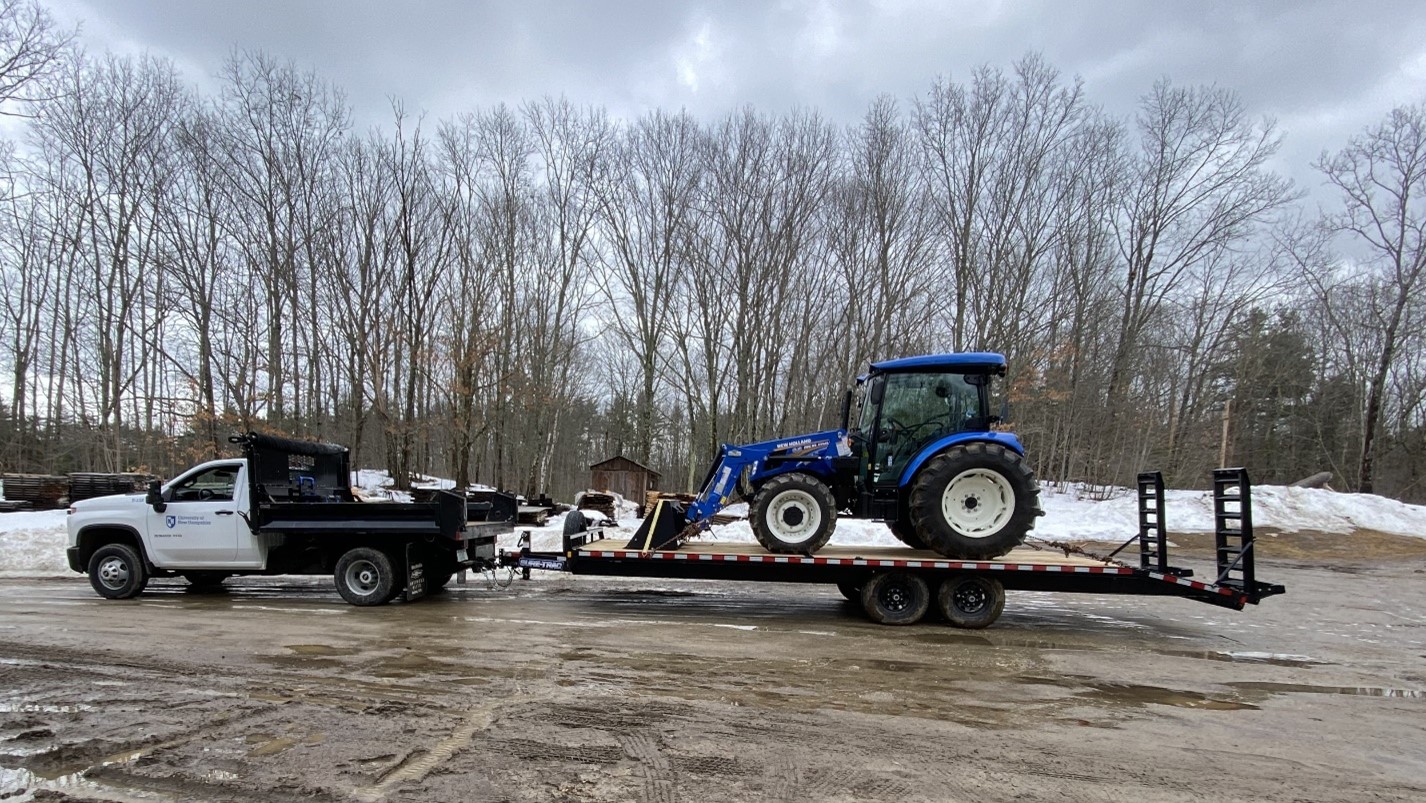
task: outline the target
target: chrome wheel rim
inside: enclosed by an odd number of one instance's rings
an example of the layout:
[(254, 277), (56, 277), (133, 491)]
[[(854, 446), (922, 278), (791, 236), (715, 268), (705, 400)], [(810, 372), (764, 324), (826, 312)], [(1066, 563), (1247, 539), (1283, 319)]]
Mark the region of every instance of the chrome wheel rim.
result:
[(113, 590), (121, 590), (128, 583), (130, 576), (130, 570), (126, 560), (116, 556), (104, 558), (98, 569), (98, 576), (101, 583), (107, 588)]
[(350, 590), (364, 596), (374, 593), (380, 585), (381, 573), (378, 567), (370, 560), (361, 559), (352, 562), (347, 568), (344, 574), (344, 582)]

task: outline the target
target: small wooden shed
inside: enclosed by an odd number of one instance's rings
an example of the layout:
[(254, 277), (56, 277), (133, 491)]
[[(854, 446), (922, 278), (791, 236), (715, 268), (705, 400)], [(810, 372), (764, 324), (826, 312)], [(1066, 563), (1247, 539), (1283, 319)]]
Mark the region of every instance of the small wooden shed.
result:
[(637, 504), (643, 504), (647, 491), (657, 490), (661, 473), (621, 455), (590, 465), (592, 489), (612, 491)]

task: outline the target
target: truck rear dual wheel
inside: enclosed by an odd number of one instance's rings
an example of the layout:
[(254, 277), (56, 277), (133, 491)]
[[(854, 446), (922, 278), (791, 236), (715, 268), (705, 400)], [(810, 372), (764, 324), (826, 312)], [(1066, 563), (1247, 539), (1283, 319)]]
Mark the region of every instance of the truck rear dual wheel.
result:
[(1019, 454), (997, 443), (976, 442), (951, 449), (931, 459), (918, 474), (910, 498), (909, 513), (917, 534), (929, 548), (946, 557), (979, 560), (1000, 557), (1022, 543), (1040, 514), (1038, 485)]
[(334, 572), (334, 579), (339, 593), (348, 603), (358, 606), (375, 606), (387, 603), (399, 593), (402, 585), (398, 578), (396, 564), (386, 552), (375, 548), (359, 547), (347, 551), (337, 562)]
[(814, 476), (802, 473), (789, 473), (772, 478), (762, 485), (756, 493), (750, 506), (749, 517), (752, 530), (759, 543), (770, 552), (811, 555), (827, 543), (836, 527), (836, 503), (830, 488)]
[(93, 552), (88, 564), (88, 575), (92, 586), (99, 595), (111, 599), (126, 599), (139, 595), (148, 583), (147, 569), (141, 557), (135, 548), (126, 544), (108, 544)]

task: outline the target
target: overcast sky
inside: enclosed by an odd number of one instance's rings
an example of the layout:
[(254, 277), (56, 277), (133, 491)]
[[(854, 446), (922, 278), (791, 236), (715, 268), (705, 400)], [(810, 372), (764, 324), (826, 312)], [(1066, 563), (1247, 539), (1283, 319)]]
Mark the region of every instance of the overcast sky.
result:
[(1426, 100), (1426, 2), (1360, 2), (1162, 0), (1077, 2), (989, 0), (885, 0), (881, 2), (624, 0), (620, 2), (435, 0), (46, 0), (62, 23), (82, 23), (82, 41), (90, 50), (158, 54), (172, 59), (190, 81), (208, 87), (232, 47), (260, 49), (314, 70), (345, 91), (361, 124), (385, 123), (392, 95), (438, 119), (479, 106), (562, 94), (579, 104), (601, 105), (619, 117), (634, 117), (647, 110), (685, 108), (707, 120), (747, 104), (772, 113), (800, 106), (817, 108), (833, 121), (853, 123), (879, 93), (907, 100), (923, 93), (938, 74), (962, 80), (979, 64), (1008, 65), (1033, 50), (1063, 72), (1083, 78), (1091, 101), (1126, 117), (1157, 77), (1183, 84), (1214, 83), (1237, 90), (1252, 112), (1275, 117), (1287, 137), (1278, 166), (1303, 184), (1319, 183), (1307, 165), (1324, 149), (1335, 149), (1397, 105)]

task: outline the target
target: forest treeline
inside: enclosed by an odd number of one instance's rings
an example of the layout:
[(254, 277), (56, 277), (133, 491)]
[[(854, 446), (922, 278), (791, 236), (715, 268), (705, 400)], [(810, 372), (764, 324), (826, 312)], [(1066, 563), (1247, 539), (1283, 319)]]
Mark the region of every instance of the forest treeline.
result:
[(1426, 501), (1426, 342), (1422, 236), (1426, 213), (1426, 106), (1413, 101), (1326, 151), (1314, 167), (1329, 191), (1320, 205), (1272, 168), (1283, 132), (1249, 114), (1231, 88), (1152, 83), (1129, 119), (1103, 113), (1088, 88), (1036, 55), (931, 82), (916, 98), (879, 97), (853, 125), (836, 124), (812, 109), (774, 112), (748, 107), (711, 121), (660, 108), (628, 121), (565, 97), (483, 107), (435, 121), (393, 103), (390, 123), (362, 131), (339, 87), (296, 65), (260, 52), (234, 52), (206, 94), (162, 58), (83, 52), (39, 5), (0, 0), (0, 108), (17, 124), (0, 189), (0, 365), (0, 466), (9, 471), (147, 470), (162, 474), (228, 450), (227, 435), (250, 428), (349, 444), (356, 464), (565, 496), (588, 483), (588, 464), (620, 452), (662, 471), (666, 489), (696, 483), (720, 442), (744, 442), (837, 424), (843, 389), (871, 360), (941, 350), (993, 350), (1007, 354), (1010, 415), (1041, 478), (1127, 484), (1141, 468), (1162, 468), (1173, 485), (1202, 485), (1222, 457), (1273, 483), (1331, 470), (1337, 487)]

